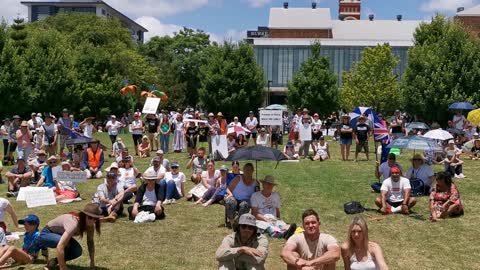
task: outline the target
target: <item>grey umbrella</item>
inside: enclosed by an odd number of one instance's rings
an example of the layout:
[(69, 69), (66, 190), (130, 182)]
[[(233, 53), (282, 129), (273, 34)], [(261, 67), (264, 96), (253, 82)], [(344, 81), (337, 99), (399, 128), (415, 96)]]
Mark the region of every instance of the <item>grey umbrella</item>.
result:
[[(255, 170), (257, 174), (257, 161), (262, 160), (270, 160), (277, 161), (277, 165), (280, 160), (286, 159), (282, 152), (276, 149), (268, 147), (262, 146), (248, 146), (250, 147), (241, 148), (230, 153), (226, 160), (228, 161), (251, 160), (255, 160), (256, 167)], [(258, 178), (256, 174), (257, 180)]]
[(439, 151), (443, 151), (443, 149), (435, 140), (423, 137), (418, 136), (414, 135), (416, 136), (409, 136), (401, 137), (396, 139), (387, 146), (389, 148), (412, 149), (414, 150)]

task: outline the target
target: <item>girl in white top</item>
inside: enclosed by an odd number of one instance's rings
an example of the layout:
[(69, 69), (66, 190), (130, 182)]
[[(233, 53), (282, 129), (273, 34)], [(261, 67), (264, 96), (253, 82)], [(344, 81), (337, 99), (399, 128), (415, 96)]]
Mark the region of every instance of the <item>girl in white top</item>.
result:
[(256, 144), (262, 146), (269, 146), (270, 139), (270, 135), (267, 133), (265, 128), (263, 126), (260, 130), (260, 134), (258, 135), (256, 140)]
[(350, 224), (346, 242), (342, 244), (341, 249), (345, 270), (388, 270), (388, 267), (385, 261), (382, 250), (378, 244), (369, 240), (368, 235), (368, 228), (365, 220), (361, 217), (355, 217)]
[(93, 117), (86, 117), (83, 122), (80, 123), (80, 127), (83, 128), (83, 134), (84, 136), (89, 138), (93, 138), (93, 134), (96, 130), (95, 126), (92, 123)]
[(313, 158), (313, 160), (318, 160), (323, 161), (330, 158), (329, 146), (328, 144), (325, 140), (323, 136), (321, 136), (319, 141), (316, 147), (316, 154)]

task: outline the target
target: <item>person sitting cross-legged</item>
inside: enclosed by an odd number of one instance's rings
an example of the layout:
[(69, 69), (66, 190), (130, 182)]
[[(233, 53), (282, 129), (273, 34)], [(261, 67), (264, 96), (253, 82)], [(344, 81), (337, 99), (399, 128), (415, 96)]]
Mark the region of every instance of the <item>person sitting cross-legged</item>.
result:
[(136, 194), (135, 202), (133, 206), (128, 207), (129, 219), (131, 220), (135, 220), (135, 218), (139, 213), (143, 211), (155, 214), (155, 219), (163, 219), (165, 216), (163, 204), (165, 191), (160, 185), (155, 182), (158, 180), (158, 174), (154, 170), (149, 168), (143, 173), (142, 178), (145, 183), (140, 186)]
[(222, 243), (218, 248), (215, 255), (217, 262), (218, 260), (220, 270), (251, 269), (261, 270), (266, 269), (264, 265), (268, 254), (268, 239), (261, 234), (257, 234), (257, 230), (255, 217), (248, 213), (247, 213), (240, 216), (239, 223), (239, 230), (227, 236), (223, 239)]
[(251, 197), (250, 201), (252, 213), (256, 218), (257, 220), (256, 224), (259, 229), (267, 233), (272, 237), (277, 238), (283, 238), (287, 239), (296, 231), (296, 224), (289, 225), (280, 219), (280, 212), (281, 202), (279, 194), (273, 191), (274, 187), (276, 184), (273, 176), (267, 175), (264, 179), (260, 181), (262, 184), (262, 191), (255, 192)]
[(115, 222), (118, 216), (122, 215), (123, 211), (123, 204), (124, 190), (122, 186), (117, 183), (117, 179), (118, 175), (112, 172), (107, 173), (106, 181), (98, 186), (92, 202), (98, 204), (101, 211), (102, 218), (100, 218), (100, 222)]
[(13, 197), (12, 196), (16, 197), (18, 193), (19, 187), (24, 187), (30, 185), (30, 182), (33, 176), (33, 172), (26, 164), (26, 160), (22, 157), (17, 159), (17, 166), (13, 168), (5, 174), (8, 180), (8, 189), (7, 196)]
[(101, 168), (103, 166), (104, 162), (104, 155), (103, 151), (99, 146), (99, 140), (95, 140), (90, 142), (90, 147), (85, 151), (84, 156), (84, 166), (86, 169), (87, 174), (87, 178), (97, 178), (97, 179), (102, 177), (102, 173)]
[(401, 176), (400, 169), (397, 167), (392, 167), (390, 170), (390, 177), (384, 180), (381, 187), (381, 196), (376, 198), (375, 203), (380, 209), (380, 211), (384, 214), (396, 213), (400, 212), (403, 214), (409, 214), (411, 209), (416, 203), (416, 199), (410, 196), (411, 189), (410, 182), (407, 178)]
[(180, 199), (186, 195), (185, 190), (186, 177), (184, 173), (180, 171), (179, 164), (176, 162), (172, 162), (170, 166), (172, 171), (165, 173), (165, 179), (160, 180), (160, 185), (165, 191), (165, 204), (172, 204), (176, 203), (176, 200)]
[(453, 183), (451, 174), (448, 172), (441, 172), (436, 174), (436, 185), (430, 195), (430, 211), (431, 215), (430, 218), (432, 222), (438, 221), (439, 219), (443, 218), (460, 216), (464, 214), (463, 205), (460, 199), (460, 196), (456, 185)]

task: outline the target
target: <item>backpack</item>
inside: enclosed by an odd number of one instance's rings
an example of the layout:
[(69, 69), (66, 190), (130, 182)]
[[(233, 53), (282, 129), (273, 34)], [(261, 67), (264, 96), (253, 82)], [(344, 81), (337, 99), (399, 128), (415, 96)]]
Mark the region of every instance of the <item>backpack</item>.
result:
[(365, 211), (365, 209), (361, 204), (361, 203), (356, 201), (352, 201), (344, 204), (344, 210), (346, 214), (354, 214), (361, 213)]
[(425, 186), (422, 180), (417, 178), (412, 178), (414, 179), (410, 179), (411, 191), (411, 196), (413, 197), (417, 197), (422, 196), (426, 194), (425, 190)]

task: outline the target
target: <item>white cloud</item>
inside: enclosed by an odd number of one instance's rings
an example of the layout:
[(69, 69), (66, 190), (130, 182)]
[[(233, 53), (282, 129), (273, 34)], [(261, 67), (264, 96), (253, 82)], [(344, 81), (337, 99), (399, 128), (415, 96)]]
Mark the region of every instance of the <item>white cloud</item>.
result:
[(123, 13), (127, 14), (134, 17), (145, 16), (154, 16), (156, 17), (166, 15), (172, 15), (180, 13), (192, 11), (200, 8), (209, 4), (209, 0), (106, 0), (106, 2)]
[(257, 8), (262, 7), (266, 5), (271, 3), (273, 1), (271, 0), (247, 0), (248, 3), (250, 7)]
[(233, 29), (229, 29), (231, 30), (228, 30), (225, 36), (225, 39), (230, 41), (237, 42), (235, 41), (240, 41), (246, 38), (246, 32), (248, 31), (244, 30), (242, 31), (241, 29), (240, 31)]
[(421, 5), (420, 9), (425, 12), (444, 11), (446, 11), (455, 12), (458, 7), (463, 7), (467, 8), (473, 6), (475, 1), (473, 0), (428, 0), (428, 2)]
[(145, 41), (148, 41), (151, 37), (158, 36), (162, 37), (165, 36), (173, 36), (175, 32), (179, 32), (183, 27), (173, 24), (165, 24), (163, 23), (159, 20), (153, 17), (147, 16), (143, 16), (135, 20), (136, 22), (149, 30), (149, 32), (145, 33)]
[(1, 0), (0, 18), (4, 18), (7, 22), (11, 22), (12, 20), (18, 16), (22, 18), (23, 18), (27, 19), (27, 11), (28, 11), (27, 7), (21, 4), (20, 5), (20, 0)]

